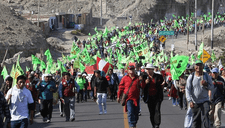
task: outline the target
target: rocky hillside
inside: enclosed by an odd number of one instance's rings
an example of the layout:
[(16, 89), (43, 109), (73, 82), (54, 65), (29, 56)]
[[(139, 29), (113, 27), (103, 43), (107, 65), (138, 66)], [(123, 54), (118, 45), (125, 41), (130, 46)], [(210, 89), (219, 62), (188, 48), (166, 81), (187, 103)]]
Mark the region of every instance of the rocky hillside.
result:
[[(156, 21), (160, 19), (165, 19), (163, 17), (172, 18), (172, 14), (187, 16), (186, 15), (188, 12), (188, 5), (187, 0), (102, 0), (103, 25), (111, 26), (118, 25), (125, 25), (130, 21), (129, 18), (126, 20), (117, 20), (117, 18), (115, 17), (132, 16), (132, 22), (149, 22), (152, 18)], [(40, 0), (40, 12), (42, 15), (47, 14), (52, 14), (56, 12), (81, 13), (88, 13), (92, 12), (93, 17), (100, 18), (100, 0)], [(32, 11), (37, 14), (38, 10), (38, 0), (0, 0), (0, 2), (8, 6), (10, 6), (16, 9), (22, 13), (29, 13)], [(198, 0), (198, 8), (197, 12), (199, 16), (200, 15), (211, 11), (212, 5), (211, 0)], [(215, 0), (215, 12), (219, 12), (224, 13), (225, 0)], [(190, 0), (189, 7), (189, 11), (194, 13), (194, 4), (195, 6), (194, 0)], [(92, 21), (93, 25), (99, 25), (99, 21), (94, 20), (96, 21)]]
[(20, 16), (8, 7), (0, 4), (0, 54), (0, 58), (1, 62), (4, 56), (7, 49), (8, 49), (8, 52), (6, 58), (11, 58), (16, 53), (22, 50), (25, 57), (30, 56), (30, 54), (35, 54), (39, 52), (41, 51), (39, 50), (46, 50), (49, 46), (45, 39), (45, 37), (41, 30), (36, 26), (22, 17)]

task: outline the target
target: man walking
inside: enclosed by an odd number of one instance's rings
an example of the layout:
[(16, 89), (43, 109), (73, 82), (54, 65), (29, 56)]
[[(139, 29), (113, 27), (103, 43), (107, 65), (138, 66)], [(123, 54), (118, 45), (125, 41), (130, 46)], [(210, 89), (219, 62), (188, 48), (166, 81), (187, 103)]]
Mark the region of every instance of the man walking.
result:
[(210, 109), (211, 108), (209, 113), (211, 126), (213, 127), (213, 122), (216, 127), (217, 128), (219, 128), (221, 125), (221, 110), (224, 106), (224, 94), (225, 96), (224, 89), (224, 82), (223, 78), (219, 75), (219, 71), (218, 68), (213, 68), (211, 72), (212, 72), (212, 78), (214, 86), (214, 90), (213, 90), (212, 94), (215, 94), (213, 95), (212, 104), (210, 105)]
[(139, 108), (140, 92), (140, 88), (142, 88), (144, 84), (135, 73), (135, 68), (132, 64), (131, 66), (128, 66), (128, 75), (124, 76), (121, 81), (119, 85), (119, 89), (117, 95), (117, 102), (120, 103), (120, 98), (124, 92), (124, 94), (127, 94), (127, 98), (125, 102), (125, 112), (129, 113), (128, 114), (128, 122), (130, 127), (132, 128), (136, 128), (136, 125), (139, 118), (138, 114), (139, 112)]
[(110, 78), (109, 82), (109, 86), (111, 94), (110, 99), (112, 100), (110, 101), (116, 100), (116, 95), (119, 82), (119, 81), (118, 77), (116, 73), (113, 73), (113, 69), (110, 69), (108, 75)]
[[(102, 115), (103, 113), (103, 108), (104, 110), (105, 115), (107, 112), (106, 106), (107, 90), (110, 96), (111, 93), (109, 87), (108, 82), (106, 78), (100, 75), (101, 71), (100, 70), (96, 70), (95, 73), (96, 78), (95, 79), (93, 83), (94, 87), (94, 97), (97, 97), (97, 102), (99, 106), (99, 111), (100, 109), (99, 115)], [(103, 106), (104, 108), (101, 107)]]
[[(34, 104), (34, 102), (31, 93), (25, 86), (26, 77), (22, 75), (17, 77), (17, 84), (8, 91), (6, 97), (7, 102), (11, 101), (10, 105), (11, 121), (11, 127), (14, 128), (27, 128), (28, 126), (28, 117), (31, 125), (33, 122)], [(29, 115), (30, 112), (30, 117)]]
[(4, 115), (5, 116), (0, 116), (0, 128), (3, 128), (4, 126), (3, 118), (1, 117), (5, 117), (7, 119), (5, 120), (7, 123), (7, 128), (10, 128), (11, 126), (10, 121), (11, 117), (9, 109), (9, 107), (8, 103), (7, 103), (3, 93), (0, 91), (0, 115)]
[(74, 121), (75, 119), (75, 86), (78, 93), (79, 91), (79, 86), (74, 79), (71, 78), (70, 73), (67, 72), (62, 80), (62, 81), (59, 86), (59, 96), (61, 101), (64, 105), (64, 110), (66, 118), (66, 122), (70, 120), (70, 121)]
[(190, 75), (187, 80), (186, 91), (187, 102), (188, 101), (193, 114), (193, 120), (192, 127), (197, 128), (202, 128), (200, 127), (208, 128), (210, 127), (209, 122), (209, 109), (210, 111), (209, 104), (209, 97), (208, 92), (213, 89), (212, 79), (211, 78), (207, 73), (203, 73), (203, 63), (201, 60), (197, 60), (195, 63), (195, 72)]
[[(144, 89), (145, 96), (147, 96), (147, 101), (144, 102), (147, 102), (150, 115), (150, 120), (152, 124), (153, 128), (159, 128), (159, 127), (161, 123), (161, 114), (160, 110), (161, 106), (161, 102), (163, 101), (163, 89), (162, 84), (164, 80), (163, 79), (162, 75), (155, 73), (154, 72), (154, 68), (153, 64), (147, 64), (145, 68), (147, 73), (147, 79), (145, 80), (146, 84), (145, 88)], [(147, 92), (147, 95), (146, 94)]]
[(41, 114), (43, 118), (43, 121), (49, 123), (51, 122), (53, 106), (52, 107), (53, 101), (53, 93), (56, 92), (56, 87), (54, 82), (52, 81), (51, 80), (51, 74), (44, 74), (44, 81), (39, 81), (41, 82), (37, 83), (36, 87), (39, 91), (40, 92), (39, 101), (41, 101)]

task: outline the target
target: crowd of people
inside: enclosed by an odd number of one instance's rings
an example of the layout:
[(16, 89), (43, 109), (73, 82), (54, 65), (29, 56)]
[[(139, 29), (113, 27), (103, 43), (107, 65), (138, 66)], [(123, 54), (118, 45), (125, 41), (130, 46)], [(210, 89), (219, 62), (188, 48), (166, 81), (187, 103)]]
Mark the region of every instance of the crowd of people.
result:
[[(13, 77), (7, 76), (1, 88), (1, 104), (2, 111), (0, 112), (5, 114), (7, 125), (13, 127), (27, 127), (29, 122), (32, 124), (34, 115), (39, 109), (45, 123), (51, 122), (53, 108), (54, 96), (55, 92), (58, 92), (59, 108), (61, 117), (65, 116), (65, 121), (75, 121), (75, 101), (76, 103), (87, 101), (85, 97), (89, 98), (93, 97), (99, 107), (99, 115), (106, 114), (107, 111), (106, 101), (108, 97), (112, 101), (116, 99), (120, 104), (123, 94), (127, 94), (127, 98), (125, 100), (125, 110), (128, 115), (129, 124), (131, 128), (135, 128), (139, 117), (141, 114), (141, 107), (140, 105), (141, 99), (145, 102), (149, 110), (151, 123), (154, 128), (159, 128), (161, 121), (161, 111), (160, 113), (161, 104), (164, 98), (164, 93), (168, 91), (168, 95), (172, 100), (172, 106), (179, 106), (181, 110), (183, 109), (187, 110), (187, 114), (185, 116), (184, 127), (187, 128), (211, 127), (215, 126), (219, 128), (221, 125), (221, 115), (224, 104), (224, 98), (225, 94), (224, 89), (225, 69), (221, 68), (220, 70), (216, 67), (211, 67), (211, 65), (204, 65), (202, 61), (197, 60), (194, 65), (188, 65), (187, 68), (179, 78), (179, 80), (171, 80), (170, 66), (164, 65), (159, 71), (158, 66), (150, 64), (140, 67), (132, 65), (128, 66), (127, 69), (123, 69), (117, 74), (113, 72), (113, 69), (110, 69), (110, 73), (106, 74), (102, 71), (96, 70), (89, 85), (86, 78), (87, 74), (78, 72), (75, 78), (68, 72), (61, 73), (58, 71), (54, 74), (46, 74), (44, 72), (29, 70), (26, 74), (26, 76), (22, 75), (17, 77), (17, 81), (15, 86), (12, 85), (13, 81)], [(91, 86), (92, 96), (90, 92), (87, 95), (86, 90), (88, 86)], [(36, 106), (39, 106), (38, 110)]]
[[(211, 65), (204, 65), (202, 61), (197, 60), (194, 65), (188, 65), (186, 69), (177, 81), (173, 79), (170, 69), (170, 62), (166, 58), (162, 60), (160, 59), (162, 51), (165, 47), (165, 42), (160, 42), (158, 32), (166, 30), (175, 31), (175, 37), (179, 33), (185, 33), (192, 30), (195, 27), (192, 25), (187, 29), (187, 20), (183, 18), (179, 18), (175, 20), (166, 20), (159, 23), (143, 24), (130, 25), (123, 28), (113, 28), (111, 32), (106, 29), (104, 33), (96, 30), (97, 34), (91, 39), (82, 41), (83, 47), (87, 49), (90, 55), (84, 54), (88, 59), (81, 59), (82, 63), (86, 66), (90, 63), (90, 58), (97, 55), (113, 64), (113, 68), (109, 69), (105, 72), (101, 70), (95, 70), (91, 78), (88, 78), (89, 74), (85, 70), (81, 72), (78, 68), (74, 68), (74, 60), (71, 61), (71, 57), (76, 57), (80, 59), (81, 55), (74, 54), (74, 50), (65, 65), (66, 71), (55, 69), (50, 73), (45, 68), (41, 71), (38, 69), (34, 71), (29, 69), (24, 75), (20, 75), (15, 79), (11, 76), (6, 77), (1, 87), (0, 100), (0, 114), (4, 113), (5, 119), (0, 117), (0, 123), (4, 122), (8, 127), (23, 128), (28, 128), (28, 123), (32, 124), (34, 115), (39, 110), (43, 118), (43, 122), (47, 123), (51, 122), (53, 108), (53, 104), (59, 104), (60, 117), (65, 117), (65, 121), (75, 121), (75, 102), (80, 103), (86, 102), (89, 98), (95, 101), (99, 107), (99, 115), (107, 114), (107, 106), (106, 102), (108, 97), (112, 101), (116, 101), (123, 104), (127, 113), (130, 128), (135, 128), (141, 113), (141, 105), (140, 107), (141, 98), (146, 103), (149, 111), (151, 124), (153, 128), (159, 128), (161, 123), (161, 104), (164, 98), (164, 93), (168, 92), (169, 99), (172, 99), (172, 105), (187, 110), (184, 125), (185, 128), (195, 127), (195, 128), (216, 126), (221, 127), (221, 113), (224, 102), (224, 88), (225, 69), (221, 68), (211, 67)], [(221, 17), (216, 19), (216, 24), (220, 25), (225, 22)], [(77, 46), (81, 48), (81, 43), (78, 39)], [(128, 61), (135, 62), (135, 65), (129, 65)], [(120, 69), (119, 73), (115, 73), (113, 69)], [(210, 21), (205, 22), (206, 28)], [(147, 47), (147, 53), (142, 53)], [(16, 85), (13, 85), (13, 81), (16, 81)], [(156, 59), (152, 57), (159, 55)], [(202, 27), (198, 26), (199, 30)], [(135, 49), (139, 46), (140, 49)]]

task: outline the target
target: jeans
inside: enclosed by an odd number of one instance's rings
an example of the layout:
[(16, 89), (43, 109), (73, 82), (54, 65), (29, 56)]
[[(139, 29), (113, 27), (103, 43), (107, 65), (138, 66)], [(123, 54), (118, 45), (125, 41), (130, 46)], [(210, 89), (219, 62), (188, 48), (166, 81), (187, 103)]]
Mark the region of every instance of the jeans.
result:
[(104, 107), (104, 111), (108, 110), (106, 108), (106, 102), (107, 94), (105, 93), (97, 93), (97, 102), (99, 106), (99, 111), (102, 112), (103, 112), (103, 110), (102, 105)]
[(193, 119), (193, 115), (191, 109), (189, 104), (186, 115), (185, 116), (184, 124), (184, 128), (191, 128)]
[(148, 107), (150, 115), (150, 120), (151, 122), (153, 127), (159, 127), (159, 126), (161, 123), (161, 110), (160, 112), (161, 105), (161, 101), (155, 97), (153, 96), (149, 96)]
[(210, 127), (209, 120), (209, 112), (210, 108), (209, 106), (209, 102), (203, 102), (205, 103), (198, 104), (194, 104), (194, 106), (195, 107), (191, 108), (193, 115), (193, 122), (192, 126), (195, 128), (208, 128)]
[(64, 97), (65, 104), (64, 105), (64, 110), (66, 118), (66, 120), (72, 119), (75, 118), (75, 97), (74, 96), (72, 97)]
[(127, 107), (128, 113), (127, 111), (128, 117), (128, 122), (130, 127), (136, 127), (137, 122), (139, 118), (138, 113), (139, 113), (139, 104), (137, 104), (138, 106), (135, 106), (133, 102), (133, 100), (128, 100), (127, 103)]
[(11, 128), (28, 128), (28, 119), (26, 118), (24, 119), (15, 121), (11, 121)]
[(41, 114), (44, 119), (46, 117), (50, 120), (52, 118), (53, 104), (53, 100), (43, 100), (41, 106)]
[(172, 97), (172, 104), (176, 106), (177, 105), (180, 103), (178, 101), (177, 98)]

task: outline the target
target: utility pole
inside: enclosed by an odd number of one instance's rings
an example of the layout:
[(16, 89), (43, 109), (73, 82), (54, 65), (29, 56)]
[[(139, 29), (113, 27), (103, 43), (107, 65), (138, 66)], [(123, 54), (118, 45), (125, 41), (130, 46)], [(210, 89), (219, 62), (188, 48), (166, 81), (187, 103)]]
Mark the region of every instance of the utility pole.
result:
[(100, 24), (102, 27), (102, 0), (100, 0), (101, 7), (100, 8)]
[(187, 49), (188, 51), (189, 38), (189, 23), (190, 25), (189, 21), (190, 23), (190, 18), (189, 13), (190, 15), (189, 11), (190, 13), (189, 8), (189, 0), (188, 1), (187, 5), (188, 3), (188, 10), (187, 8), (188, 12), (188, 17), (187, 21), (188, 19), (187, 24)]
[(39, 27), (40, 14), (40, 0), (38, 0), (38, 19), (37, 26)]
[(213, 37), (214, 29), (213, 31), (214, 23), (214, 0), (212, 0), (212, 15), (211, 28), (211, 49), (213, 49)]
[(197, 0), (195, 0), (195, 49), (197, 52)]

